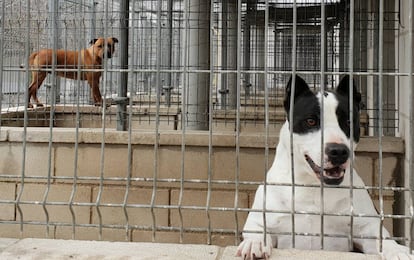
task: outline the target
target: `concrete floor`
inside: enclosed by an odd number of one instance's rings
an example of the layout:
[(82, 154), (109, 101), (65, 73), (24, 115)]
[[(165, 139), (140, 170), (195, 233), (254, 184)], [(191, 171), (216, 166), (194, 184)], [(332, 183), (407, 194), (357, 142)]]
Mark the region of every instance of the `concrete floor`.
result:
[[(4, 238), (0, 240), (0, 259), (4, 260), (13, 259), (68, 259), (97, 260), (106, 259), (179, 259), (216, 260), (241, 259), (234, 256), (237, 248), (233, 246), (222, 248), (224, 247), (200, 245), (147, 243), (110, 242), (100, 241), (87, 241), (63, 240), (41, 239), (10, 239)], [(345, 260), (375, 260), (382, 259), (378, 256), (353, 253), (343, 253), (322, 251), (282, 250), (274, 249), (270, 260), (281, 259), (315, 259), (322, 260), (326, 259)]]

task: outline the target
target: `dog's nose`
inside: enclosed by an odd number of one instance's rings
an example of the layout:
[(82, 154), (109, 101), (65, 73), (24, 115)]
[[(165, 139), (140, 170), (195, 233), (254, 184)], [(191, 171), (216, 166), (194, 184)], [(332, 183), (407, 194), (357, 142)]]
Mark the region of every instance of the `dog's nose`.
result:
[(325, 149), (325, 153), (328, 157), (328, 160), (334, 165), (341, 165), (345, 163), (348, 159), (350, 154), (349, 148), (346, 145), (337, 143), (327, 143)]

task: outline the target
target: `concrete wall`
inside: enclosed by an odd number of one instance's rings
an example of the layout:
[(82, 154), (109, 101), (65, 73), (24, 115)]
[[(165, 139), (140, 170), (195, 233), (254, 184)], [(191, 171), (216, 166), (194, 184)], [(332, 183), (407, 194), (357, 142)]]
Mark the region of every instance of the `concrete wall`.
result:
[[(223, 246), (236, 244), (235, 228), (242, 229), (249, 208), (252, 202), (257, 183), (263, 181), (265, 172), (265, 135), (245, 133), (240, 136), (240, 181), (244, 183), (239, 188), (237, 207), (247, 210), (234, 212), (236, 163), (235, 135), (228, 132), (215, 133), (212, 140), (213, 146), (211, 158), (211, 193), (208, 193), (208, 132), (188, 132), (185, 140), (184, 171), (181, 173), (181, 133), (176, 131), (160, 131), (157, 159), (157, 171), (154, 170), (154, 146), (155, 136), (153, 132), (133, 132), (131, 136), (131, 180), (127, 199), (126, 193), (128, 166), (128, 133), (107, 130), (103, 138), (101, 129), (79, 129), (78, 162), (75, 166), (75, 129), (54, 128), (52, 138), (53, 142), (49, 153), (49, 128), (27, 128), (26, 140), (24, 181), (22, 184), (23, 136), (23, 128), (1, 127), (0, 136), (0, 237), (25, 237), (77, 239), (100, 239), (114, 241), (153, 241), (153, 218), (157, 229), (154, 242), (180, 242), (180, 227), (184, 230), (182, 242), (206, 244), (209, 239), (206, 231), (209, 226), (213, 230), (210, 243)], [(364, 137), (358, 145), (356, 167), (368, 186), (378, 186), (378, 144), (376, 139)], [(384, 185), (393, 185), (404, 156), (404, 146), (401, 139), (386, 137), (383, 144), (384, 160)], [(385, 192), (385, 214), (391, 213), (394, 197), (392, 192)], [(270, 136), (268, 166), (272, 163), (277, 136)], [(124, 200), (128, 205), (126, 209), (130, 228), (126, 231), (126, 220), (123, 206)], [(43, 204), (47, 190), (46, 208), (49, 215), (49, 226), (46, 225), (46, 216)], [(181, 220), (179, 208), (182, 175), (186, 181), (182, 183)], [(385, 219), (386, 226), (392, 231), (392, 219)], [(153, 189), (153, 173), (157, 173), (156, 189)], [(210, 200), (209, 220), (206, 209), (208, 196)], [(101, 154), (101, 141), (105, 142), (103, 158)], [(21, 218), (20, 209), (23, 216), (23, 228), (19, 225)], [(150, 206), (152, 201), (155, 206), (153, 216)], [(73, 216), (70, 209), (69, 201), (73, 202)], [(72, 223), (78, 224), (73, 235)], [(371, 192), (373, 199), (377, 198), (377, 192)], [(47, 160), (51, 155), (50, 168)], [(16, 208), (16, 200), (21, 201)], [(74, 186), (77, 190), (72, 194)]]

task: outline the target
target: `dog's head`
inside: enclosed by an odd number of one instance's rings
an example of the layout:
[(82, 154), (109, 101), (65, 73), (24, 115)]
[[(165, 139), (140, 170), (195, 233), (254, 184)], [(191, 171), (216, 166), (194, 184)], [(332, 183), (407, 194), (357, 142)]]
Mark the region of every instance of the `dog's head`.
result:
[[(101, 37), (102, 38), (97, 38), (90, 41), (91, 46), (93, 49), (93, 53), (101, 58), (101, 59), (106, 58), (112, 58), (112, 56), (115, 50), (115, 43), (118, 43), (118, 39), (114, 37), (103, 38)], [(106, 47), (105, 49), (105, 45), (106, 43)]]
[[(293, 141), (295, 166), (299, 164), (303, 168), (296, 170), (300, 174), (304, 174), (303, 178), (318, 181), (322, 181), (326, 184), (331, 185), (338, 185), (343, 181), (345, 173), (349, 170), (349, 162), (351, 153), (350, 148), (351, 140), (353, 140), (355, 145), (359, 140), (360, 135), (359, 124), (359, 112), (361, 104), (361, 96), (353, 83), (353, 98), (352, 103), (353, 116), (352, 118), (354, 124), (350, 124), (350, 110), (349, 77), (345, 76), (341, 81), (334, 92), (329, 92), (314, 94), (304, 80), (297, 75), (295, 78), (295, 88), (293, 93), (292, 86), (292, 77), (289, 81), (286, 88), (286, 96), (284, 102), (284, 107), (288, 117), (289, 124), (292, 124), (293, 134)], [(290, 108), (290, 101), (292, 94), (294, 98), (294, 106)], [(353, 125), (353, 138), (350, 137), (351, 131), (350, 126)], [(289, 119), (291, 108), (293, 111), (293, 119)], [(323, 141), (323, 152), (321, 152), (321, 144)], [(323, 116), (322, 113), (322, 101), (323, 103)]]

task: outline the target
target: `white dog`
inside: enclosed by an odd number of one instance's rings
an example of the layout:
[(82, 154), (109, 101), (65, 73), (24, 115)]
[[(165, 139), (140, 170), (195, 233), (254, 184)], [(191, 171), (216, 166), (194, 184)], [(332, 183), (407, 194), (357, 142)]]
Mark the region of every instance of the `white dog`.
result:
[[(294, 107), (290, 108), (292, 77), (287, 85), (284, 105), (287, 116), (293, 108), (293, 122), (286, 121), (282, 128), (274, 162), (267, 174), (266, 202), (265, 210), (272, 211), (265, 214), (266, 222), (266, 237), (264, 233), (264, 216), (262, 212), (264, 204), (264, 186), (260, 185), (256, 192), (253, 209), (249, 214), (243, 232), (244, 241), (238, 246), (237, 255), (245, 259), (266, 258), (271, 255), (271, 248), (322, 249), (321, 234), (321, 212), (323, 208), (323, 249), (337, 251), (359, 251), (365, 253), (380, 254), (380, 220), (367, 190), (354, 188), (351, 204), (350, 188), (341, 188), (341, 186), (351, 186), (351, 173), (353, 185), (360, 188), (364, 183), (355, 171), (350, 169), (351, 145), (349, 115), (349, 76), (344, 76), (335, 92), (330, 92), (314, 94), (303, 79), (297, 76), (295, 80)], [(391, 240), (383, 239), (382, 244), (382, 255), (387, 259), (414, 259), (409, 253), (409, 249)], [(354, 86), (353, 91), (353, 148), (359, 140), (359, 113), (361, 96)], [(292, 122), (293, 136), (293, 146), (294, 176), (292, 176), (290, 131), (288, 126)], [(323, 102), (323, 131), (321, 127), (321, 102)], [(384, 239), (390, 235), (384, 227), (381, 232)], [(323, 182), (323, 203), (321, 206), (321, 182)], [(321, 154), (321, 141), (323, 133), (324, 154)], [(292, 223), (294, 219), (294, 243), (292, 236)], [(351, 213), (355, 216), (352, 219), (353, 226), (351, 231)], [(296, 185), (292, 193), (292, 179)], [(303, 187), (307, 185), (313, 185), (313, 187)], [(292, 205), (292, 196), (295, 197)], [(352, 232), (352, 244), (350, 237)], [(294, 210), (295, 214), (289, 213)]]

